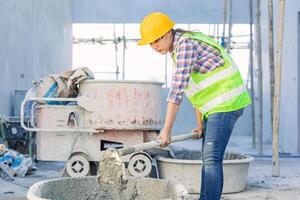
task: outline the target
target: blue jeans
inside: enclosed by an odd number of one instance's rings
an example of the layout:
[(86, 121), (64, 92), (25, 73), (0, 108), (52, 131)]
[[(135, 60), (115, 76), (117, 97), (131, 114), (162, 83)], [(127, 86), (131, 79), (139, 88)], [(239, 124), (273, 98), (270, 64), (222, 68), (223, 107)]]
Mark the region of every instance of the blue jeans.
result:
[(222, 165), (224, 153), (236, 121), (243, 114), (243, 109), (230, 112), (226, 112), (211, 114), (204, 122), (204, 136), (202, 140), (202, 160), (203, 162), (201, 175), (202, 175), (201, 181), (201, 185), (200, 200), (220, 200), (223, 187), (223, 167)]

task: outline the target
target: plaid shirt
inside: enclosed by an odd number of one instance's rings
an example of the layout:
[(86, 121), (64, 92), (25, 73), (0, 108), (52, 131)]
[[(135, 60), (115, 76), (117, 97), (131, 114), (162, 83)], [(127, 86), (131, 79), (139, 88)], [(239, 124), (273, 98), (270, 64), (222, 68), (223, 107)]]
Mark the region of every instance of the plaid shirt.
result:
[[(191, 73), (192, 71), (204, 74), (215, 69), (224, 65), (224, 61), (223, 60), (220, 52), (216, 49), (206, 44), (188, 38), (180, 41), (182, 42), (178, 45), (176, 55), (177, 62), (174, 71), (171, 86), (167, 100), (168, 102), (172, 102), (178, 104), (182, 103), (183, 95), (183, 91), (187, 86), (189, 82)], [(170, 53), (173, 60), (175, 48), (177, 44), (182, 33), (178, 32), (175, 32), (173, 44), (173, 52)]]

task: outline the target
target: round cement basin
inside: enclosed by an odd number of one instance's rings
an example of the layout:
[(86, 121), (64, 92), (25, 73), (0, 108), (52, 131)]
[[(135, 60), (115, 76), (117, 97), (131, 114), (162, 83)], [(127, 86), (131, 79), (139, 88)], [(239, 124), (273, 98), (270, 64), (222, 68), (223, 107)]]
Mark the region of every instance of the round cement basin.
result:
[[(181, 184), (187, 189), (190, 194), (196, 194), (200, 192), (201, 180), (201, 176), (200, 176), (202, 167), (201, 152), (197, 151), (184, 151), (186, 152), (176, 153), (176, 157), (181, 159), (174, 159), (169, 157), (157, 156), (156, 158), (158, 171), (160, 178), (166, 179), (170, 180), (175, 181)], [(223, 168), (224, 180), (223, 193), (234, 193), (243, 191), (246, 187), (246, 182), (248, 174), (249, 165), (254, 159), (253, 157), (242, 154), (236, 153), (227, 153), (224, 155)]]
[(173, 183), (172, 181), (148, 178), (134, 179), (129, 179), (126, 190), (121, 194), (117, 194), (110, 191), (103, 191), (97, 181), (96, 177), (79, 177), (77, 178), (62, 178), (42, 181), (38, 182), (31, 186), (27, 194), (27, 199), (30, 200), (89, 200), (87, 199), (96, 200), (124, 200), (128, 199), (132, 200), (136, 199), (140, 200), (161, 199), (182, 199), (186, 197), (188, 193), (186, 189), (179, 184)]

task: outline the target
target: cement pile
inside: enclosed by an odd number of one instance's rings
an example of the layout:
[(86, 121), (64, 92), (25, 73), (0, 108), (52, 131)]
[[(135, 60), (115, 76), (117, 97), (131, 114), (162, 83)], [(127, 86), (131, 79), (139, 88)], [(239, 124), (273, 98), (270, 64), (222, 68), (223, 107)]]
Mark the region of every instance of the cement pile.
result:
[(107, 149), (101, 156), (99, 163), (99, 168), (97, 180), (100, 186), (97, 192), (100, 199), (111, 200), (141, 200), (172, 199), (173, 193), (176, 190), (169, 188), (169, 185), (158, 179), (136, 178), (130, 177), (126, 177), (125, 172), (125, 167), (119, 156), (118, 151), (111, 149)]
[(97, 177), (89, 176), (90, 177), (63, 178), (48, 180), (36, 183), (32, 186), (30, 188), (27, 196), (29, 200), (38, 200), (36, 199), (45, 200), (156, 200), (160, 199), (171, 200), (183, 199), (182, 197), (187, 196), (187, 192), (181, 185), (170, 182), (172, 181), (149, 178), (143, 178), (125, 177), (125, 167), (120, 158), (117, 150), (109, 149), (102, 153), (99, 163), (99, 171)]
[(126, 185), (128, 181), (125, 174), (125, 167), (121, 160), (117, 151), (112, 149), (107, 149), (102, 155), (99, 162), (98, 181), (101, 187), (104, 188), (115, 190), (120, 192), (126, 188)]
[(97, 180), (100, 185), (102, 190), (106, 196), (105, 199), (108, 200), (134, 200), (137, 194), (136, 181), (132, 180), (129, 183), (125, 173), (125, 167), (119, 156), (118, 151), (113, 149), (107, 149), (102, 155), (99, 162), (99, 168)]

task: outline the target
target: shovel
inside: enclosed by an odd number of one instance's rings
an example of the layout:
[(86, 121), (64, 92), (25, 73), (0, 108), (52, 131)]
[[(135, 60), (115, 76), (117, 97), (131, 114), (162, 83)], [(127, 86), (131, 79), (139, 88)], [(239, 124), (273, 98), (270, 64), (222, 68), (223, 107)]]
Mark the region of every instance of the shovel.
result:
[[(153, 148), (159, 148), (161, 143), (161, 141), (159, 140), (154, 140), (152, 141), (151, 141), (144, 143), (128, 147), (123, 148), (118, 150), (119, 155), (122, 156), (136, 152), (145, 150)], [(180, 141), (192, 139), (196, 139), (198, 138), (198, 134), (197, 133), (194, 133), (190, 134), (185, 134), (171, 137), (171, 139), (170, 143), (172, 143)]]
[[(120, 157), (129, 154), (140, 151), (157, 147), (160, 147), (161, 141), (159, 140), (154, 140), (149, 142), (144, 143), (133, 146), (127, 147), (113, 151), (109, 149), (105, 151), (102, 155), (100, 159), (99, 165), (98, 182), (103, 188), (107, 188), (111, 190), (117, 190), (118, 195), (125, 188), (128, 180), (125, 175), (125, 167), (123, 162), (122, 164)], [(183, 135), (175, 136), (171, 138), (171, 143), (174, 142), (186, 140), (191, 139), (196, 139), (199, 135), (194, 133), (195, 134), (187, 134)]]

